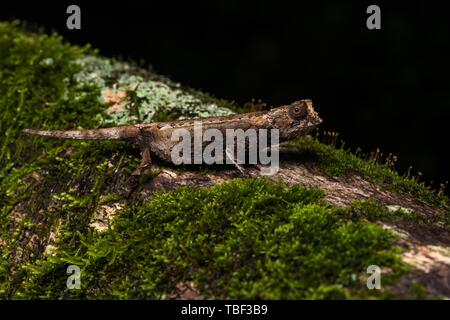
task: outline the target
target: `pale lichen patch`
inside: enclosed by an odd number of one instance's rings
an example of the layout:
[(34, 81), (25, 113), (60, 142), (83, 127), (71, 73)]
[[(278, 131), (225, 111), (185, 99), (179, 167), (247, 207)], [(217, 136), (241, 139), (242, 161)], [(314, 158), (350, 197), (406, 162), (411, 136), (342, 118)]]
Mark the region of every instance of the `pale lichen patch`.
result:
[(110, 204), (105, 204), (101, 205), (97, 208), (90, 224), (90, 226), (96, 230), (101, 232), (106, 230), (110, 227), (112, 219), (116, 216), (119, 211), (125, 206), (120, 203), (112, 203)]
[(412, 209), (403, 207), (398, 205), (388, 205), (387, 208), (390, 212), (395, 213), (403, 213), (410, 214), (414, 211)]
[[(107, 118), (98, 115), (103, 125), (111, 126), (138, 123), (148, 123), (154, 121), (154, 116), (158, 113), (175, 115), (175, 118), (181, 119), (212, 116), (220, 116), (234, 114), (230, 109), (218, 106), (216, 103), (204, 101), (198, 97), (201, 93), (190, 92), (182, 88), (181, 85), (161, 76), (156, 76), (148, 71), (133, 66), (127, 63), (99, 57), (86, 56), (76, 61), (83, 69), (74, 76), (80, 86), (87, 85), (95, 85), (99, 87), (102, 93), (98, 99), (110, 105), (106, 110)], [(133, 102), (133, 108), (126, 107)]]

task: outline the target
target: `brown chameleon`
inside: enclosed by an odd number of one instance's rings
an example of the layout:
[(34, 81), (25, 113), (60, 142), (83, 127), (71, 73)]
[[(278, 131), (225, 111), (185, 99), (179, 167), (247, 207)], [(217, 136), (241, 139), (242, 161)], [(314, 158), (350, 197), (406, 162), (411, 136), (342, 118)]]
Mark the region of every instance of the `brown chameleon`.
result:
[(154, 155), (163, 160), (171, 162), (171, 150), (178, 142), (171, 139), (174, 130), (183, 128), (192, 133), (194, 129), (194, 121), (201, 121), (203, 132), (208, 129), (217, 129), (224, 133), (228, 129), (239, 129), (246, 130), (252, 128), (257, 130), (262, 129), (279, 129), (279, 142), (287, 141), (307, 134), (323, 121), (314, 110), (312, 100), (304, 99), (287, 105), (278, 107), (265, 111), (246, 113), (227, 116), (201, 118), (197, 119), (181, 120), (143, 124), (127, 125), (115, 127), (86, 130), (48, 131), (44, 130), (24, 129), (23, 132), (30, 134), (55, 138), (74, 139), (107, 140), (125, 140), (138, 145), (141, 149), (142, 159), (141, 168), (151, 163), (150, 156)]

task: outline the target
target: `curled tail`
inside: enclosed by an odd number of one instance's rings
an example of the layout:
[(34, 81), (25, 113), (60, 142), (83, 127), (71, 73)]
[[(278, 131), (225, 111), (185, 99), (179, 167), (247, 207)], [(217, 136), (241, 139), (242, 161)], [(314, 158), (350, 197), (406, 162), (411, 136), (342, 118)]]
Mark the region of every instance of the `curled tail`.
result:
[(118, 126), (120, 127), (105, 128), (86, 130), (71, 130), (63, 131), (57, 130), (53, 131), (41, 130), (27, 129), (23, 129), (22, 132), (33, 135), (35, 135), (55, 138), (72, 139), (99, 140), (135, 140), (139, 137), (140, 131), (139, 127), (131, 126)]

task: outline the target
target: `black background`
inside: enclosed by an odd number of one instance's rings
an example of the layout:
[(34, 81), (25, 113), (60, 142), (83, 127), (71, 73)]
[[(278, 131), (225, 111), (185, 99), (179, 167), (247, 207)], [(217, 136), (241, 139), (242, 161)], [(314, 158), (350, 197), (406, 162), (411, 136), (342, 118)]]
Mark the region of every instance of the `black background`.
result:
[[(447, 140), (450, 115), (450, 12), (443, 2), (434, 1), (383, 3), (360, 1), (261, 1), (257, 2), (229, 0), (203, 2), (187, 1), (178, 3), (155, 1), (90, 2), (74, 0), (70, 2), (64, 1), (13, 2), (0, 4), (0, 20), (16, 18), (32, 22), (61, 34), (72, 43), (80, 44), (91, 43), (102, 55), (138, 60), (143, 59), (159, 73), (184, 84), (242, 104), (256, 98), (273, 105), (285, 104), (302, 98), (312, 98), (319, 113), (324, 120), (322, 129), (337, 131), (353, 149), (359, 146), (365, 151), (371, 151), (378, 147), (385, 153), (392, 152), (399, 157), (398, 169), (403, 173), (411, 165), (423, 172), (425, 180), (439, 182), (448, 180), (450, 176), (447, 155)], [(66, 26), (66, 9), (69, 4), (78, 4), (81, 8), (82, 30), (68, 30)], [(366, 26), (366, 9), (371, 3), (381, 6), (382, 30), (368, 30)]]
[[(109, 319), (148, 318), (180, 319), (253, 319), (257, 320), (264, 319), (301, 319), (302, 315), (313, 314), (317, 317), (330, 318), (360, 319), (368, 314), (368, 310), (377, 315), (394, 314), (398, 313), (399, 317), (412, 318), (416, 316), (432, 318), (444, 314), (447, 307), (446, 301), (440, 300), (323, 300), (319, 301), (307, 300), (296, 300), (284, 301), (270, 300), (262, 301), (240, 300), (236, 301), (216, 300), (195, 301), (189, 300), (140, 300), (97, 300), (93, 301), (83, 300), (59, 300), (55, 301), (39, 300), (1, 300), (0, 305), (3, 311), (23, 317), (53, 319), (61, 319), (61, 315), (69, 313), (74, 318), (84, 318), (88, 315), (93, 318), (104, 318), (106, 314)], [(214, 316), (210, 318), (206, 315), (200, 316), (193, 316), (181, 315), (181, 309), (189, 305), (194, 306), (203, 306), (221, 308), (224, 312), (226, 304), (247, 305), (264, 304), (268, 306), (268, 315), (237, 315), (215, 312)]]

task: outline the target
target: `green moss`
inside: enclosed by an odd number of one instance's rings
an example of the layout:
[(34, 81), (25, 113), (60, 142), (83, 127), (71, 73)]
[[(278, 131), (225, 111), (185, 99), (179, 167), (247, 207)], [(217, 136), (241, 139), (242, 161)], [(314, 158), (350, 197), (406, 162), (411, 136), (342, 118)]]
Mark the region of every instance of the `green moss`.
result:
[[(232, 112), (217, 105), (212, 97), (190, 90), (186, 93), (182, 92), (180, 86), (150, 72), (139, 71), (132, 65), (99, 57), (88, 47), (77, 47), (65, 43), (60, 36), (31, 33), (23, 30), (18, 22), (10, 23), (0, 23), (0, 105), (2, 112), (0, 118), (0, 228), (0, 296), (10, 296), (17, 290), (17, 286), (28, 274), (23, 265), (33, 266), (36, 261), (45, 257), (44, 252), (55, 225), (61, 224), (58, 236), (67, 244), (78, 244), (80, 236), (89, 232), (89, 223), (97, 207), (109, 199), (120, 198), (130, 187), (130, 175), (139, 163), (139, 151), (126, 143), (116, 142), (89, 142), (56, 140), (25, 136), (19, 131), (24, 128), (64, 129), (71, 128), (94, 128), (122, 121), (129, 123), (139, 120), (148, 121), (155, 110), (171, 112), (189, 101), (192, 108), (183, 113), (199, 116), (228, 113)], [(119, 117), (108, 108), (112, 103), (105, 103), (104, 91), (115, 89), (119, 92), (134, 93), (139, 100), (126, 102), (126, 114)], [(154, 173), (141, 178), (154, 177)], [(138, 89), (131, 85), (139, 83)]]
[[(2, 112), (0, 118), (0, 129), (3, 133), (0, 137), (0, 234), (1, 243), (0, 278), (0, 294), (8, 295), (24, 275), (21, 265), (32, 262), (41, 257), (53, 225), (60, 219), (70, 224), (63, 232), (69, 233), (86, 232), (86, 224), (101, 193), (108, 189), (108, 184), (123, 180), (129, 170), (136, 165), (138, 153), (121, 143), (108, 143), (104, 144), (81, 142), (59, 141), (48, 139), (26, 137), (20, 133), (20, 129), (32, 127), (52, 129), (57, 128), (94, 128), (100, 124), (97, 115), (104, 113), (105, 105), (99, 100), (100, 90), (96, 85), (78, 83), (74, 76), (82, 70), (76, 60), (88, 53), (94, 54), (88, 47), (82, 48), (64, 43), (59, 36), (36, 35), (25, 32), (15, 23), (0, 23), (0, 104)], [(107, 159), (116, 166), (109, 168)]]
[(396, 172), (392, 168), (388, 163), (384, 164), (380, 164), (374, 159), (363, 159), (342, 148), (335, 148), (334, 146), (321, 143), (317, 140), (310, 137), (304, 137), (285, 146), (301, 151), (301, 156), (304, 160), (316, 162), (324, 172), (332, 176), (339, 176), (347, 174), (361, 174), (371, 179), (374, 183), (381, 184), (388, 189), (400, 193), (407, 193), (420, 200), (434, 207), (445, 209), (447, 213), (445, 218), (446, 223), (450, 223), (449, 200), (444, 194), (438, 194), (424, 184), (409, 176), (401, 176)]
[[(15, 23), (0, 23), (0, 129), (3, 133), (0, 138), (0, 298), (17, 298), (162, 298), (169, 297), (179, 282), (192, 280), (205, 298), (323, 298), (388, 297), (379, 292), (368, 291), (361, 277), (370, 263), (391, 268), (395, 272), (383, 280), (386, 284), (404, 271), (391, 233), (375, 225), (376, 221), (394, 219), (421, 219), (414, 214), (382, 207), (375, 203), (358, 202), (349, 208), (334, 208), (325, 202), (321, 191), (294, 186), (290, 188), (263, 180), (240, 180), (205, 189), (183, 188), (174, 192), (156, 195), (152, 201), (143, 203), (137, 199), (124, 197), (130, 186), (130, 177), (139, 162), (139, 150), (123, 142), (67, 141), (22, 136), (19, 129), (32, 127), (49, 129), (90, 128), (121, 123), (226, 114), (242, 109), (232, 103), (183, 87), (153, 73), (140, 71), (130, 64), (98, 57), (92, 49), (68, 45), (57, 35), (32, 34), (24, 31)], [(329, 174), (344, 174), (349, 170), (355, 170), (384, 183), (399, 191), (415, 193), (419, 198), (440, 206), (446, 206), (445, 198), (433, 196), (419, 184), (400, 177), (382, 166), (373, 165), (345, 152), (309, 139), (303, 139), (294, 146), (312, 157)], [(126, 206), (113, 221), (109, 230), (100, 233), (89, 226), (99, 206), (120, 202)], [(125, 93), (126, 107), (121, 114), (111, 112), (104, 100), (105, 88)], [(82, 267), (82, 290), (66, 290), (67, 270), (69, 263)], [(140, 184), (159, 173), (150, 172), (141, 176)], [(46, 252), (47, 245), (56, 245), (56, 255)]]
[[(182, 188), (174, 192), (158, 194), (153, 200), (142, 205), (126, 209), (114, 223), (113, 228), (103, 233), (92, 233), (82, 236), (81, 247), (62, 244), (58, 256), (38, 263), (30, 269), (29, 277), (14, 295), (21, 298), (86, 298), (165, 298), (175, 291), (177, 283), (193, 281), (204, 298), (250, 298), (283, 299), (379, 297), (383, 293), (370, 291), (365, 286), (365, 271), (369, 265), (379, 265), (395, 271), (382, 279), (385, 285), (405, 270), (398, 256), (399, 248), (395, 246), (393, 235), (375, 224), (365, 222), (360, 216), (351, 215), (349, 211), (365, 212), (362, 205), (349, 209), (332, 208), (324, 202), (322, 191), (294, 186), (289, 188), (284, 185), (263, 180), (238, 180), (205, 189)], [(69, 264), (79, 265), (82, 270), (82, 289), (78, 291), (65, 289), (66, 269)]]
[(59, 36), (29, 35), (20, 30), (16, 25), (1, 24), (0, 29), (0, 103), (2, 110), (0, 118), (1, 141), (0, 159), (1, 163), (0, 167), (4, 169), (6, 161), (18, 160), (32, 156), (29, 147), (17, 141), (20, 135), (19, 129), (26, 127), (55, 128), (62, 128), (73, 127), (74, 122), (79, 126), (96, 126), (97, 122), (92, 115), (100, 112), (104, 109), (97, 100), (98, 91), (95, 87), (81, 86), (74, 83), (73, 76), (80, 68), (73, 60), (88, 51), (88, 49), (64, 44)]

